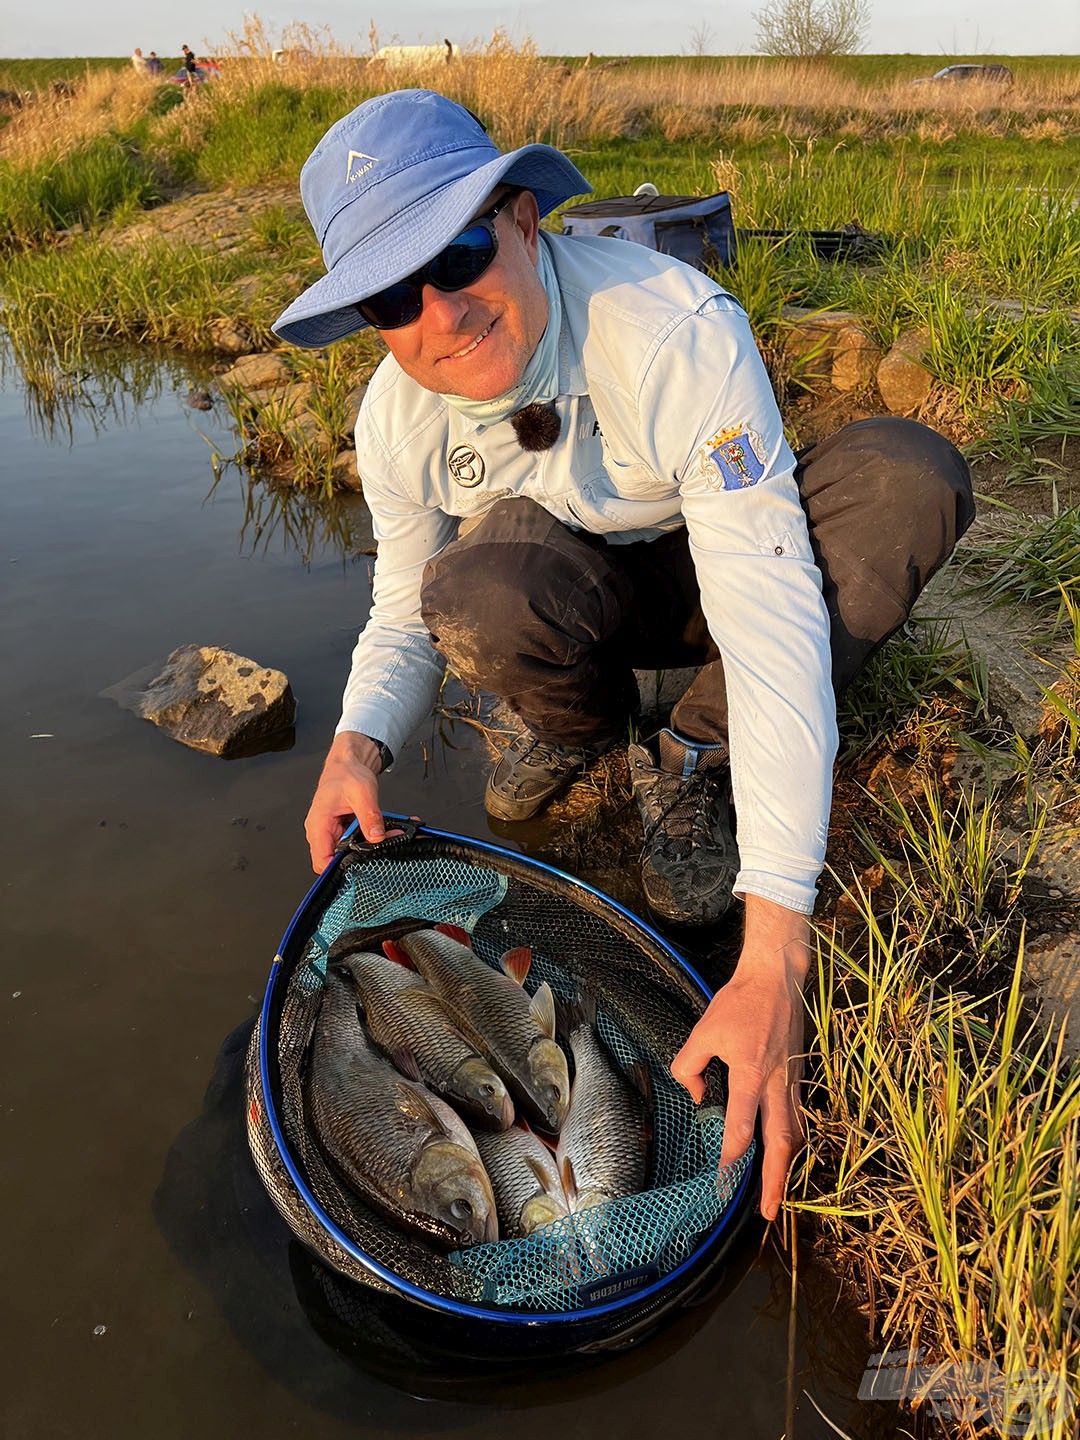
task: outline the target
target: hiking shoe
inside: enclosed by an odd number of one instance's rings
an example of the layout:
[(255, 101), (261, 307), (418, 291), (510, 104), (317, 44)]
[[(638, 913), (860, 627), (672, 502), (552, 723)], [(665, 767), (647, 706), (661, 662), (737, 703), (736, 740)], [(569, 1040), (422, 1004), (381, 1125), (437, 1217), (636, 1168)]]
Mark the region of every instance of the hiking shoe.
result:
[(682, 738), (666, 728), (659, 735), (659, 765), (648, 747), (630, 744), (628, 758), (634, 794), (643, 821), (642, 882), (650, 908), (669, 921), (689, 925), (709, 924), (721, 918), (732, 904), (732, 887), (738, 868), (738, 854), (730, 818), (730, 777), (727, 746), (702, 744)]
[(611, 746), (612, 741), (591, 746), (569, 746), (542, 739), (527, 729), (510, 744), (489, 777), (484, 798), (485, 809), (490, 816), (505, 821), (516, 821), (530, 818), (565, 789)]

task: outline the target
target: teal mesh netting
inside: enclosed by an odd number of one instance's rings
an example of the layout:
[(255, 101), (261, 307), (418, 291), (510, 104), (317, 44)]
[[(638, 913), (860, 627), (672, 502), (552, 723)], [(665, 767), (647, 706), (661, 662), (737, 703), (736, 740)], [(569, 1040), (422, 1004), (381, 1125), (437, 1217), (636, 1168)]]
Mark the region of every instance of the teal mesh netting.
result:
[[(669, 1075), (669, 1062), (704, 1005), (704, 999), (665, 957), (607, 909), (601, 898), (580, 896), (556, 876), (542, 882), (464, 858), (455, 846), (416, 843), (404, 855), (368, 858), (343, 868), (341, 880), (289, 976), (274, 1035), (279, 1068), (281, 1125), (321, 1207), (363, 1252), (400, 1277), (450, 1298), (534, 1314), (584, 1311), (667, 1276), (688, 1259), (731, 1210), (753, 1153), (717, 1173), (724, 1126), (722, 1098), (714, 1079), (701, 1109)], [(493, 966), (508, 947), (531, 944), (533, 960), (526, 987), (532, 993), (544, 980), (565, 1000), (587, 992), (597, 999), (596, 1032), (618, 1064), (647, 1063), (653, 1082), (652, 1142), (645, 1191), (569, 1216), (521, 1240), (505, 1240), (446, 1255), (370, 1211), (325, 1163), (307, 1118), (303, 1094), (304, 1062), (317, 1015), (329, 949), (349, 931), (368, 949), (410, 928), (409, 921), (425, 925), (448, 920), (470, 931), (477, 954)], [(267, 1138), (249, 1116), (249, 1139), (270, 1193), (297, 1234), (345, 1274), (377, 1284), (322, 1227), (291, 1188)]]

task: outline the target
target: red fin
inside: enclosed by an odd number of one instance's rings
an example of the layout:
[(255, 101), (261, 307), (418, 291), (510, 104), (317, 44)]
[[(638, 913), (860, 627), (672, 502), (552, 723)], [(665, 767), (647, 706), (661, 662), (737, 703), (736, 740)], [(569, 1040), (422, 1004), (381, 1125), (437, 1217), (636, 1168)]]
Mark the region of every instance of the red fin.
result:
[(526, 1155), (523, 1160), (537, 1182), (542, 1192), (546, 1194), (550, 1192), (552, 1177), (545, 1169), (541, 1162), (532, 1155)]
[(407, 969), (415, 972), (416, 968), (403, 948), (397, 942), (390, 940), (385, 940), (382, 946), (384, 954), (391, 960)]
[(448, 922), (440, 922), (433, 926), (434, 930), (454, 940), (470, 949), (473, 948), (472, 936), (462, 927)]
[(577, 1188), (572, 1163), (568, 1156), (564, 1156), (562, 1163), (560, 1176), (568, 1203), (573, 1204), (577, 1194)]
[(532, 951), (530, 946), (520, 946), (507, 951), (501, 956), (500, 965), (504, 973), (522, 986), (531, 968), (532, 960)]
[(530, 1125), (527, 1119), (522, 1115), (517, 1118), (517, 1124), (527, 1133), (536, 1139), (550, 1151), (554, 1154), (557, 1150), (557, 1142), (549, 1138), (542, 1134)]

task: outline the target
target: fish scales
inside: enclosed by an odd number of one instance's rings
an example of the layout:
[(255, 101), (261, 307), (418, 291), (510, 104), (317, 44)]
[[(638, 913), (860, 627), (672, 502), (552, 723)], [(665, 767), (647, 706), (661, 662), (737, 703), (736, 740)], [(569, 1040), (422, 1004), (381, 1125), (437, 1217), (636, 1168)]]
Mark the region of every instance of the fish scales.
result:
[(400, 946), (441, 997), (455, 1025), (488, 1057), (530, 1119), (557, 1134), (569, 1104), (569, 1082), (566, 1058), (554, 1038), (554, 1006), (549, 987), (543, 984), (532, 998), (517, 981), (485, 964), (471, 949), (437, 930), (420, 930), (401, 938)]
[(573, 1029), (569, 1039), (576, 1067), (568, 1114), (560, 1136), (557, 1155), (561, 1175), (566, 1176), (565, 1164), (569, 1161), (573, 1179), (571, 1202), (573, 1210), (581, 1210), (623, 1195), (638, 1193), (644, 1186), (648, 1145), (645, 1102), (620, 1071), (590, 1024), (580, 1024)]
[(474, 1132), (474, 1138), (491, 1181), (496, 1201), (502, 1238), (523, 1237), (544, 1226), (566, 1216), (569, 1212), (554, 1157), (548, 1148), (531, 1132), (515, 1126), (506, 1131), (497, 1133)]
[(320, 1141), (355, 1190), (394, 1219), (452, 1246), (496, 1238), (495, 1198), (469, 1130), (453, 1110), (421, 1086), (404, 1078), (373, 1049), (358, 1020), (355, 991), (331, 971), (326, 978), (323, 1001), (315, 1031), (308, 1082), (309, 1110)]

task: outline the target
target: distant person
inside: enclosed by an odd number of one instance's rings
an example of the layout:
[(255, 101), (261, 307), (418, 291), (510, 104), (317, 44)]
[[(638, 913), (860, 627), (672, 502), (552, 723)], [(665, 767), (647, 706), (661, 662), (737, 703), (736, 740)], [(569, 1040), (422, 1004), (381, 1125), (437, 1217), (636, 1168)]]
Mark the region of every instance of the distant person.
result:
[(145, 61), (145, 65), (148, 72), (155, 75), (164, 73), (164, 67), (162, 62), (153, 49)]
[(198, 68), (197, 58), (193, 52), (185, 46), (184, 51), (183, 65), (189, 74), (194, 77), (198, 74)]
[(131, 56), (131, 62), (136, 73), (143, 74), (148, 73), (149, 67), (147, 59), (143, 57), (142, 51), (140, 47), (135, 47)]

